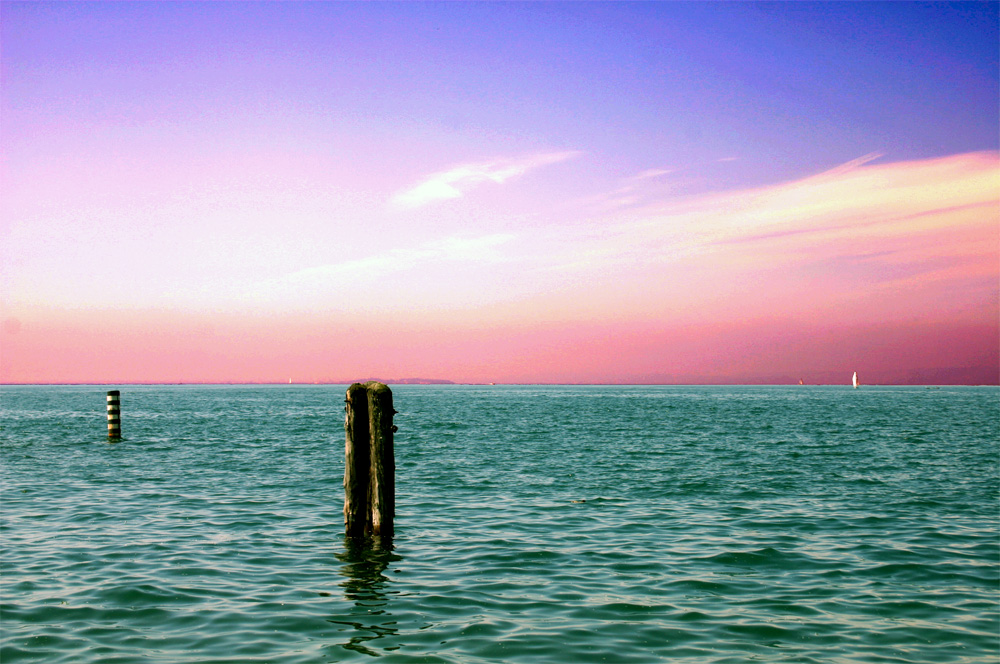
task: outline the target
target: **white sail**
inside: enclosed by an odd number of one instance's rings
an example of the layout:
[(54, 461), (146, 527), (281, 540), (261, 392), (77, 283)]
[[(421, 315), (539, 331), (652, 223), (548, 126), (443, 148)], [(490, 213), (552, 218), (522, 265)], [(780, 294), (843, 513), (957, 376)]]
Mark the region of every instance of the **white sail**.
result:
[(858, 388), (859, 382), (858, 384), (858, 379), (857, 372), (854, 372), (852, 380), (853, 387), (856, 389)]

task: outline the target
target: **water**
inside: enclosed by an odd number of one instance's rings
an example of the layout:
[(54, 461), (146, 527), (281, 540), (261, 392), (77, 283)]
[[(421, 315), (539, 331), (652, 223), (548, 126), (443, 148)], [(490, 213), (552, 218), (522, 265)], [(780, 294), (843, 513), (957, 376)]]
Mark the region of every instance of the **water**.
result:
[(762, 387), (543, 387), (395, 386), (398, 528), (394, 543), (347, 543), (342, 534), (343, 386), (123, 386), (123, 442), (105, 442), (104, 387), (3, 387), (2, 392), (2, 575), (0, 661), (57, 663), (330, 662), (382, 659), (386, 662), (997, 662), (1000, 652), (1000, 392), (996, 388)]

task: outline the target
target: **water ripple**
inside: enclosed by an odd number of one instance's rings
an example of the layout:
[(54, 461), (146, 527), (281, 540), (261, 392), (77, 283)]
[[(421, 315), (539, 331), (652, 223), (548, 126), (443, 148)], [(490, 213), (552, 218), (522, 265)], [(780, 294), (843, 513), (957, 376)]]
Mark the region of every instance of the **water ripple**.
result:
[(103, 391), (84, 387), (4, 388), (0, 528), (0, 662), (239, 662), (254, 661), (521, 662), (987, 662), (1000, 658), (999, 406), (996, 389), (819, 388), (393, 387), (397, 404), (398, 532), (394, 542), (348, 540), (342, 534), (343, 387), (131, 387), (123, 390), (124, 442), (109, 446), (101, 437)]

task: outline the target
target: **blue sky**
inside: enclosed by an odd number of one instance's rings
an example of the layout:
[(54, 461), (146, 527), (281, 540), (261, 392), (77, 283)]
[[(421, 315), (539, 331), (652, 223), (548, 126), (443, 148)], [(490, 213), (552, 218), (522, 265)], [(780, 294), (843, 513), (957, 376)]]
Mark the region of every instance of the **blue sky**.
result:
[[(653, 342), (697, 325), (722, 339), (759, 335), (764, 348), (783, 325), (828, 326), (849, 337), (846, 325), (886, 325), (887, 339), (906, 332), (924, 341), (896, 364), (913, 364), (960, 326), (977, 326), (975, 352), (934, 362), (992, 367), (999, 252), (996, 236), (1000, 40), (997, 3), (826, 2), (820, 3), (33, 3), (0, 4), (0, 140), (3, 144), (0, 219), (4, 330), (38, 330), (5, 341), (28, 361), (0, 376), (27, 381), (48, 371), (44, 357), (102, 328), (110, 313), (145, 322), (129, 334), (141, 340), (146, 325), (218, 330), (218, 338), (300, 338), (310, 326), (337, 340), (351, 316), (407, 330), (433, 330), (443, 339), (483, 338), (451, 361), (446, 343), (409, 347), (390, 334), (391, 366), (370, 368), (383, 376), (445, 371), (457, 378), (608, 379), (614, 351), (585, 352), (605, 338), (636, 338), (634, 367), (652, 367), (661, 375), (691, 370), (688, 359)], [(765, 359), (743, 361), (722, 341), (701, 352), (719, 372), (752, 372)], [(178, 348), (143, 351), (134, 374), (147, 378), (172, 372)], [(270, 369), (222, 357), (206, 377), (263, 377)], [(797, 366), (828, 350), (803, 336)], [(566, 355), (540, 351), (572, 336)], [(485, 362), (502, 346), (518, 360)], [(303, 343), (271, 341), (295, 356)], [(94, 373), (83, 365), (66, 369), (76, 376)]]

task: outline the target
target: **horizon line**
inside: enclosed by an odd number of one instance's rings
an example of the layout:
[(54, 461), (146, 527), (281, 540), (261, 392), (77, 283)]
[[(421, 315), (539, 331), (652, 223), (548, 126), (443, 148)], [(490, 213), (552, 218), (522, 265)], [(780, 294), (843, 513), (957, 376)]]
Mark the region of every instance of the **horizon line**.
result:
[[(560, 386), (655, 387), (659, 386), (682, 387), (835, 387), (852, 387), (851, 382), (822, 382), (806, 383), (784, 382), (633, 382), (463, 382), (447, 381), (425, 382), (387, 381), (374, 380), (389, 385), (401, 385), (425, 387), (498, 386)], [(348, 386), (371, 381), (317, 381), (307, 382), (253, 381), (249, 382), (233, 381), (188, 381), (76, 382), (58, 382), (0, 382), (0, 387), (88, 386), (289, 386)], [(928, 383), (904, 382), (860, 383), (861, 387), (1000, 387), (1000, 380), (995, 383)]]

